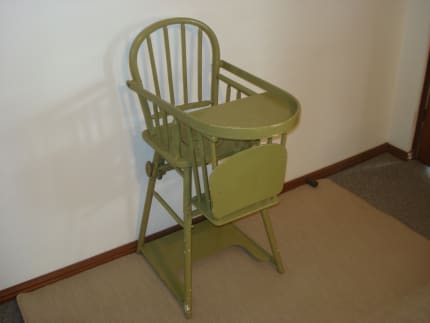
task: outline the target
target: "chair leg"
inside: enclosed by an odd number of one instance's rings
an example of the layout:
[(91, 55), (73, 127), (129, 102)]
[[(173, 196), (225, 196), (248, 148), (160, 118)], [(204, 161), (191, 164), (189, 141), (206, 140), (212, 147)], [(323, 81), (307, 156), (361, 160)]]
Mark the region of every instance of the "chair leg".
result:
[(277, 244), (275, 236), (273, 231), (272, 224), (267, 212), (267, 209), (261, 211), (261, 216), (263, 220), (265, 228), (270, 245), (274, 262), (275, 262), (277, 269), (279, 273), (283, 273), (285, 271)]
[(160, 156), (158, 153), (154, 153), (153, 162), (153, 170), (148, 182), (146, 195), (143, 213), (141, 223), (139, 237), (138, 241), (137, 252), (141, 252), (144, 245), (145, 236), (148, 223), (149, 215), (152, 203), (155, 185), (158, 174), (158, 169), (160, 161)]
[(191, 168), (186, 168), (184, 171), (183, 194), (184, 225), (184, 312), (186, 318), (191, 318), (192, 314), (192, 249), (191, 233), (192, 227), (191, 200), (191, 177), (192, 175)]

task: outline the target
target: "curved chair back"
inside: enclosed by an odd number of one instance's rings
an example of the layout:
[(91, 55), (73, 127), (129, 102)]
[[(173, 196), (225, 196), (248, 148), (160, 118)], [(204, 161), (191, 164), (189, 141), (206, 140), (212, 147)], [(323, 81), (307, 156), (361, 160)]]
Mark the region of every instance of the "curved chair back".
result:
[[(217, 77), (220, 65), (220, 53), (218, 41), (214, 32), (205, 24), (200, 21), (189, 18), (172, 18), (157, 22), (149, 26), (137, 35), (131, 46), (129, 57), (129, 65), (133, 80), (141, 83), (144, 89), (182, 110), (204, 107), (218, 104), (218, 86)], [(167, 118), (156, 105), (148, 102), (144, 97), (139, 96), (146, 123), (147, 129), (159, 126), (158, 124), (163, 118)]]

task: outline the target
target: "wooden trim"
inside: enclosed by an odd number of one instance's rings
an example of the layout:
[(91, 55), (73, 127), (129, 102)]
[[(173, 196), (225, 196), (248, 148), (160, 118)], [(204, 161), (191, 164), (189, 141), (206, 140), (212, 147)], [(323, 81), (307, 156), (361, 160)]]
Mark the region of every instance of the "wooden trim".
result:
[(284, 184), (283, 193), (304, 184), (307, 179), (314, 179), (314, 180), (330, 176), (347, 168), (351, 167), (383, 153), (391, 152), (393, 146), (387, 143), (378, 146), (353, 156), (328, 166), (295, 179), (289, 181)]
[(390, 144), (386, 144), (388, 145), (388, 150), (386, 151), (390, 153), (394, 156), (402, 160), (407, 161), (411, 159), (412, 158), (412, 154), (405, 151), (401, 149)]
[(103, 253), (76, 263), (54, 271), (8, 288), (0, 291), (0, 303), (14, 298), (18, 293), (31, 291), (41, 287), (71, 276), (86, 270), (108, 262), (115, 259), (131, 253), (136, 250), (136, 242), (132, 242), (127, 244)]
[[(119, 247), (65, 267), (35, 278), (0, 291), (0, 304), (14, 298), (20, 293), (24, 292), (28, 292), (42, 287), (60, 280), (67, 278), (84, 271), (98, 266), (119, 258), (136, 252), (137, 245), (137, 241), (133, 241)], [(181, 229), (180, 225), (176, 225), (150, 235), (145, 238), (145, 241), (151, 241), (175, 232)], [(199, 216), (193, 219), (193, 225), (204, 220), (204, 216)]]
[[(49, 273), (35, 278), (0, 291), (0, 303), (10, 300), (20, 293), (24, 292), (28, 292), (47, 285), (108, 262), (135, 252), (137, 246), (137, 242), (133, 241), (122, 246), (68, 266)], [(305, 179), (317, 179), (329, 176), (347, 168), (353, 166), (369, 159), (383, 153), (390, 153), (401, 159), (408, 160), (408, 153), (387, 143), (386, 143), (341, 161), (285, 183), (282, 192), (288, 191), (305, 183)], [(151, 241), (177, 231), (181, 229), (180, 225), (176, 225), (150, 235), (144, 240)], [(193, 219), (193, 223), (197, 223), (204, 220), (204, 216), (200, 216)]]
[(418, 152), (422, 138), (422, 133), (426, 112), (426, 104), (428, 93), (430, 90), (430, 46), (429, 50), (427, 62), (426, 71), (423, 83), (423, 87), (422, 89), (420, 103), (418, 111), (418, 116), (416, 124), (414, 137), (413, 141), (412, 156), (413, 158), (417, 158)]

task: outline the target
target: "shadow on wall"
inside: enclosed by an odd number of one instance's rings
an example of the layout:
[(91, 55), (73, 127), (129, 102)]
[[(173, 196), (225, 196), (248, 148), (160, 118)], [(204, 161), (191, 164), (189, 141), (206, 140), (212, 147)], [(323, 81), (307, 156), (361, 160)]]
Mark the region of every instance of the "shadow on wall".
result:
[(123, 119), (113, 87), (107, 83), (98, 83), (55, 105), (42, 113), (25, 120), (15, 128), (2, 134), (2, 138), (8, 138), (6, 143), (13, 153), (4, 158), (15, 158), (7, 163), (13, 167), (3, 174), (10, 180), (11, 188), (17, 195), (14, 197), (26, 202), (26, 207), (42, 210), (46, 214), (60, 212), (64, 217), (68, 214), (81, 215), (90, 215), (96, 210), (102, 208), (111, 201), (124, 195), (131, 196), (129, 191), (133, 180), (133, 161), (128, 158), (129, 143), (127, 130), (124, 126)]
[[(0, 216), (0, 256), (7, 260), (2, 269), (1, 289), (56, 269), (136, 239), (145, 197), (147, 180), (145, 172), (145, 162), (152, 159), (153, 150), (143, 142), (141, 135), (144, 124), (137, 98), (126, 86), (126, 80), (130, 78), (128, 68), (128, 53), (133, 33), (140, 31), (148, 23), (141, 23), (139, 27), (133, 26), (117, 34), (110, 43), (103, 61), (104, 79), (26, 118), (22, 118), (15, 123), (0, 129), (0, 144), (7, 154), (0, 154), (2, 189), (0, 200), (1, 213), (6, 216)], [(178, 175), (172, 172), (156, 187), (173, 206), (181, 207), (181, 192)], [(150, 220), (148, 232), (158, 231), (175, 223), (169, 216), (155, 216)], [(154, 201), (153, 214), (167, 213)], [(11, 250), (27, 250), (26, 256), (9, 254)], [(49, 255), (39, 258), (41, 250)]]
[[(144, 162), (151, 157), (152, 151), (142, 142), (140, 134), (143, 123), (139, 113), (139, 109), (132, 100), (130, 91), (126, 88), (125, 81), (128, 77), (128, 48), (124, 50), (124, 45), (131, 31), (127, 30), (121, 33), (113, 40), (108, 48), (103, 62), (105, 75), (103, 80), (45, 109), (40, 113), (21, 119), (18, 123), (2, 129), (0, 138), (1, 144), (8, 153), (0, 156), (1, 164), (6, 166), (0, 170), (3, 184), (9, 189), (0, 197), (0, 203), (4, 212), (16, 217), (13, 223), (18, 227), (26, 224), (28, 217), (41, 220), (49, 218), (61, 222), (58, 225), (81, 236), (82, 221), (88, 221), (89, 230), (93, 229), (91, 219), (93, 215), (110, 209), (110, 213), (116, 212), (116, 217), (121, 217), (125, 227), (134, 232), (136, 227), (136, 210), (139, 204), (143, 205), (142, 197), (146, 179), (144, 172)], [(113, 67), (118, 66), (118, 52), (121, 56), (121, 80)], [(47, 231), (40, 227), (40, 233)]]
[[(148, 179), (145, 170), (145, 165), (147, 161), (152, 161), (154, 150), (145, 143), (142, 137), (142, 131), (146, 128), (141, 107), (136, 94), (126, 86), (126, 81), (131, 79), (129, 68), (129, 53), (131, 45), (136, 35), (149, 25), (159, 19), (147, 21), (135, 26), (120, 34), (117, 38), (117, 43), (122, 43), (124, 39), (128, 39), (127, 47), (122, 47), (121, 63), (121, 85), (118, 91), (120, 97), (124, 120), (133, 154), (133, 164), (134, 176), (137, 180), (139, 187), (136, 204), (138, 211), (136, 226), (136, 238), (139, 231), (141, 218), (144, 205)], [(156, 189), (171, 206), (177, 211), (182, 208), (182, 183), (179, 176), (174, 172), (169, 172), (163, 177), (163, 181), (157, 181), (156, 185)], [(159, 231), (165, 228), (176, 224), (156, 199), (152, 202), (151, 215), (158, 215), (149, 218), (147, 234)], [(160, 75), (160, 80), (163, 84), (160, 85), (162, 92), (166, 94), (167, 80)], [(150, 84), (148, 71), (143, 71), (145, 84)], [(140, 52), (140, 58), (144, 61), (148, 59), (147, 55), (144, 50)], [(157, 64), (162, 60), (163, 56), (159, 55), (155, 57)], [(154, 46), (160, 46), (159, 39), (154, 42)], [(178, 89), (178, 81), (174, 79), (174, 86)], [(175, 50), (180, 50), (176, 46)], [(112, 62), (107, 67), (112, 66)]]
[[(134, 36), (152, 22), (142, 22), (118, 33), (107, 46), (103, 60), (103, 79), (97, 82), (82, 74), (82, 83), (91, 85), (67, 96), (48, 107), (30, 109), (34, 113), (0, 129), (0, 145), (5, 153), (0, 154), (2, 193), (0, 197), (0, 258), (7, 259), (2, 266), (2, 278), (0, 290), (105, 251), (136, 239), (145, 197), (147, 181), (145, 162), (152, 159), (153, 150), (142, 141), (141, 133), (144, 127), (144, 121), (136, 95), (126, 87), (126, 80), (130, 79), (128, 64), (129, 49)], [(169, 172), (156, 188), (177, 211), (182, 208), (182, 188), (180, 178), (175, 172)], [(175, 223), (155, 200), (151, 213), (157, 215), (150, 218), (148, 233), (156, 232)], [(26, 254), (9, 252), (12, 250), (26, 250)], [(42, 251), (46, 256), (39, 256)]]

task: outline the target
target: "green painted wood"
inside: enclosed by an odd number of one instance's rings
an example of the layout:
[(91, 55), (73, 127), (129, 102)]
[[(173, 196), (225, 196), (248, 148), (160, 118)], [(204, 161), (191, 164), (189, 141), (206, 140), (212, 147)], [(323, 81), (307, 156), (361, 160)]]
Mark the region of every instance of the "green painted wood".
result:
[(157, 69), (154, 56), (154, 52), (152, 44), (151, 37), (149, 36), (147, 40), (147, 44), (148, 52), (150, 60), (150, 64), (152, 73), (154, 86), (155, 90), (155, 94), (158, 96), (160, 96), (160, 91), (158, 77)]
[[(152, 43), (150, 35), (147, 40), (147, 47), (150, 60), (151, 71), (152, 71), (153, 82), (155, 90), (155, 94), (159, 97), (160, 97), (160, 91), (158, 77), (157, 68), (155, 62), (154, 53)], [(153, 111), (153, 119), (155, 123), (155, 128), (159, 134), (160, 136), (161, 132), (160, 116), (158, 107), (156, 103), (152, 101)]]
[[(142, 134), (142, 136), (147, 143), (155, 150), (161, 154), (169, 163), (174, 168), (178, 168), (189, 167), (192, 163), (193, 157), (189, 147), (182, 141), (174, 140), (179, 138), (177, 126), (176, 128), (174, 124), (170, 124), (168, 128), (172, 143), (171, 147), (166, 145), (155, 131), (145, 130)], [(250, 147), (256, 143), (253, 141), (221, 140), (216, 143), (204, 145), (204, 148), (206, 156), (211, 156), (211, 162), (219, 160), (229, 156), (237, 152)], [(199, 165), (203, 163), (199, 153), (196, 160)], [(215, 153), (214, 157), (211, 155)], [(207, 138), (206, 141), (210, 141)]]
[(144, 246), (145, 238), (149, 217), (149, 215), (152, 203), (155, 184), (157, 176), (158, 169), (160, 162), (160, 155), (155, 151), (152, 164), (155, 165), (151, 174), (150, 173), (150, 178), (148, 183), (145, 201), (142, 217), (138, 241), (138, 250)]
[(198, 63), (197, 61), (198, 71), (198, 100), (201, 101), (202, 101), (202, 54), (202, 43), (203, 33), (201, 29), (199, 27), (198, 32), (198, 44), (197, 46), (198, 50), (197, 55)]
[(242, 140), (247, 139), (258, 139), (284, 133), (292, 129), (296, 125), (298, 116), (295, 112), (295, 109), (291, 109), (285, 102), (274, 96), (268, 93), (264, 93), (247, 97), (240, 100), (236, 100), (217, 106), (217, 109), (204, 109), (191, 113), (195, 120), (204, 124), (208, 125), (206, 130), (202, 131), (205, 135), (223, 138), (236, 139)]
[[(207, 109), (196, 111), (192, 113), (184, 113), (160, 98), (148, 91), (143, 89), (139, 83), (128, 81), (129, 87), (141, 95), (156, 103), (179, 121), (184, 123), (196, 130), (209, 137), (214, 137), (241, 140), (248, 140), (264, 138), (291, 131), (297, 124), (299, 120), (300, 110), (298, 105), (292, 106), (276, 94), (266, 93), (251, 96), (230, 102), (217, 106), (217, 109)], [(252, 117), (243, 118), (244, 114), (248, 116), (252, 113)]]
[[(284, 270), (267, 210), (279, 202), (277, 195), (282, 188), (285, 173), (286, 155), (285, 145), (287, 133), (297, 125), (300, 113), (300, 103), (289, 93), (227, 62), (221, 60), (218, 42), (214, 33), (207, 25), (197, 20), (188, 18), (172, 18), (157, 22), (149, 26), (136, 36), (130, 49), (129, 62), (132, 79), (126, 85), (138, 95), (147, 128), (142, 134), (144, 140), (155, 150), (153, 165), (148, 171), (149, 179), (139, 237), (138, 251), (142, 252), (166, 284), (181, 303), (186, 317), (190, 319), (192, 311), (192, 260), (232, 245), (241, 245), (259, 260), (270, 261), (275, 264), (280, 273)], [(158, 199), (172, 217), (183, 226), (183, 231), (158, 241), (143, 244), (153, 197)], [(170, 170), (176, 170), (183, 178), (183, 220), (155, 190), (156, 180), (162, 180), (163, 175)], [(268, 253), (230, 223), (256, 212), (261, 212), (272, 253)], [(208, 39), (212, 52), (210, 89), (203, 89), (203, 58), (207, 55), (202, 38)], [(158, 67), (151, 38), (160, 35), (164, 44), (166, 68)], [(179, 27), (179, 48), (171, 52), (171, 37), (169, 26)], [(139, 67), (138, 53), (140, 48), (147, 47), (150, 66)], [(194, 66), (189, 58), (197, 59), (197, 82), (188, 81), (188, 65)], [(152, 91), (142, 83), (141, 70), (151, 75), (154, 86)], [(217, 104), (220, 94), (220, 81), (226, 84), (225, 104)], [(192, 217), (202, 214), (209, 220), (193, 228)], [(179, 94), (175, 93), (175, 81), (182, 81), (183, 100), (177, 104)], [(162, 89), (159, 80), (168, 85), (169, 95), (165, 98), (161, 96)], [(272, 143), (272, 137), (281, 135), (281, 145)], [(183, 269), (184, 279), (178, 279), (176, 272), (179, 268)], [(190, 100), (189, 93), (197, 93), (197, 101)], [(181, 63), (177, 70), (173, 70), (172, 61)], [(190, 49), (196, 49), (196, 53), (187, 53), (187, 42)], [(224, 75), (221, 71), (234, 75), (234, 80)], [(210, 92), (210, 98), (203, 99), (203, 93)], [(194, 30), (198, 37), (188, 37)], [(237, 92), (232, 96), (232, 88)], [(207, 170), (211, 165), (212, 173)]]
[(169, 88), (170, 103), (173, 105), (175, 104), (175, 98), (173, 82), (173, 76), (171, 59), (170, 46), (169, 35), (168, 30), (166, 26), (163, 26), (163, 33), (165, 49), (166, 60), (167, 72), (167, 77)]
[[(219, 71), (220, 63), (220, 53), (218, 41), (215, 34), (211, 28), (204, 23), (198, 20), (190, 18), (177, 17), (156, 22), (150, 25), (137, 35), (133, 41), (131, 47), (129, 54), (129, 65), (132, 78), (132, 81), (127, 83), (135, 92), (138, 87), (143, 89), (139, 66), (141, 62), (139, 59), (139, 51), (143, 44), (147, 42), (151, 34), (160, 29), (166, 28), (163, 33), (167, 34), (167, 27), (177, 25), (191, 25), (203, 31), (203, 34), (209, 41), (212, 52), (212, 64), (211, 95), (210, 100), (212, 104), (217, 104), (218, 86), (216, 79)], [(147, 125), (148, 129), (153, 127), (151, 123), (149, 123), (148, 112), (146, 101), (149, 98), (140, 93), (138, 93)], [(172, 97), (173, 93), (173, 89), (170, 93), (170, 103), (173, 107), (175, 101)], [(170, 49), (165, 46), (166, 54), (171, 55)], [(130, 85), (135, 82), (139, 84), (137, 88)], [(172, 77), (168, 76), (168, 82), (172, 81)], [(168, 69), (171, 64), (167, 64)], [(165, 39), (170, 37), (165, 37)]]
[(272, 224), (269, 217), (267, 210), (268, 209), (264, 209), (260, 212), (263, 220), (264, 225), (271, 249), (272, 253), (272, 260), (275, 264), (279, 273), (284, 273), (285, 271), (279, 249), (278, 248), (276, 239), (275, 235), (273, 231)]
[(184, 298), (183, 307), (184, 313), (186, 318), (190, 318), (192, 314), (192, 231), (192, 208), (191, 199), (192, 189), (191, 176), (192, 178), (191, 168), (184, 168), (183, 195), (183, 206), (184, 218), (183, 241), (184, 267)]
[(204, 101), (194, 102), (186, 104), (177, 105), (176, 108), (182, 110), (186, 111), (187, 110), (199, 108), (204, 107), (210, 107), (212, 104), (212, 102), (207, 100), (202, 100)]
[[(235, 226), (231, 224), (219, 227), (214, 227), (209, 221), (204, 221), (195, 225), (192, 231), (191, 254), (191, 261), (194, 262), (214, 254), (230, 247), (234, 247), (238, 246), (242, 248), (257, 261), (269, 261), (273, 258), (266, 250), (261, 247), (252, 239)], [(145, 243), (144, 247), (138, 250), (148, 261), (156, 272), (180, 303), (183, 304), (185, 300), (184, 293), (184, 281), (180, 276), (180, 271), (184, 269), (185, 264), (184, 251), (183, 247), (184, 243), (184, 236), (182, 230), (149, 242)]]
[(210, 147), (210, 143), (200, 134), (198, 134), (198, 148), (202, 153), (202, 160), (203, 162), (201, 167), (202, 173), (202, 178), (203, 182), (204, 192), (200, 198), (200, 210), (201, 208), (202, 202), (201, 200), (204, 199), (204, 203), (208, 204), (206, 205), (211, 205), (209, 189), (209, 179), (208, 166), (210, 158), (208, 158), (208, 155), (209, 151), (204, 147)]
[[(248, 205), (245, 207), (236, 211), (230, 213), (222, 217), (214, 217), (212, 211), (211, 205), (205, 203), (206, 199), (203, 199), (203, 202), (198, 210), (215, 226), (221, 226), (240, 220), (240, 219), (260, 211), (266, 209), (273, 207), (279, 203), (279, 199), (276, 196)], [(198, 205), (195, 196), (192, 200), (197, 209)]]
[(250, 148), (225, 159), (210, 175), (209, 182), (212, 205), (212, 213), (215, 218), (220, 219), (235, 211), (239, 210), (247, 206), (274, 196), (280, 193), (282, 189), (285, 175), (286, 155), (286, 151), (285, 147), (275, 144), (268, 144)]
[(153, 195), (154, 193), (154, 196), (157, 200), (164, 208), (169, 214), (176, 222), (176, 223), (182, 227), (184, 227), (184, 222), (180, 217), (172, 208), (167, 202), (159, 193), (154, 190)]
[(228, 84), (227, 87), (226, 92), (226, 96), (225, 100), (226, 102), (230, 102), (231, 98), (231, 85)]
[(283, 135), (282, 133), (281, 140), (281, 145), (285, 146), (286, 145), (286, 141), (287, 137), (285, 133)]
[(250, 95), (258, 94), (256, 92), (250, 89), (244, 85), (239, 83), (228, 77), (222, 74), (220, 74), (219, 73), (218, 78), (227, 84), (229, 84), (235, 88), (239, 90), (249, 96)]
[(182, 84), (183, 88), (183, 98), (184, 104), (188, 104), (188, 79), (187, 75), (188, 71), (187, 66), (187, 60), (186, 41), (185, 24), (181, 22), (181, 46), (182, 56), (181, 54), (182, 60), (182, 74), (183, 80)]
[(236, 96), (236, 100), (242, 99), (241, 98), (241, 91), (237, 89)]

